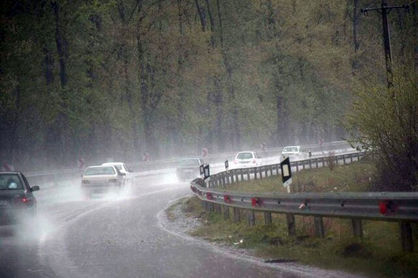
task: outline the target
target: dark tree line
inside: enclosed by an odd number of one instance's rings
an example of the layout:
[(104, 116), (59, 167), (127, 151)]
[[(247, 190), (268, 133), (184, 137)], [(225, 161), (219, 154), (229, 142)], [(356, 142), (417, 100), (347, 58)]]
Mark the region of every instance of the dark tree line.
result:
[[(199, 154), (203, 146), (214, 152), (230, 149), (257, 148), (262, 143), (272, 146), (338, 140), (347, 136), (341, 120), (351, 103), (353, 89), (372, 80), (380, 83), (385, 77), (379, 18), (375, 16), (363, 17), (358, 10), (375, 2), (362, 0), (331, 1), (271, 0), (110, 0), (102, 1), (60, 0), (6, 0), (1, 2), (0, 53), (0, 148), (1, 160), (18, 165), (44, 165), (39, 162), (73, 165), (78, 157), (98, 161), (109, 157), (126, 160), (140, 160), (143, 152), (149, 152), (153, 158), (175, 155)], [(398, 11), (390, 16), (394, 58), (397, 63), (416, 61), (416, 4), (412, 4), (409, 13)], [(393, 4), (404, 3), (393, 0)]]

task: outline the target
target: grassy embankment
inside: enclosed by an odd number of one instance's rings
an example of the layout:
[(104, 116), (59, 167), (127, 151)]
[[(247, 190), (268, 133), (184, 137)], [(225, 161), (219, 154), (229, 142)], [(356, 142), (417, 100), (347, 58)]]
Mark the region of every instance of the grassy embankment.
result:
[[(340, 269), (356, 273), (365, 273), (375, 277), (415, 277), (418, 272), (418, 236), (417, 225), (413, 225), (415, 245), (415, 252), (408, 254), (402, 252), (400, 243), (398, 223), (393, 223), (373, 221), (363, 221), (364, 238), (360, 239), (353, 237), (349, 219), (323, 218), (327, 236), (323, 239), (314, 237), (313, 218), (309, 217), (296, 216), (297, 237), (288, 237), (285, 215), (273, 214), (273, 225), (264, 225), (262, 213), (256, 213), (256, 226), (248, 227), (245, 211), (242, 211), (242, 221), (236, 224), (231, 220), (224, 220), (222, 215), (214, 213), (208, 213), (202, 209), (201, 202), (194, 197), (179, 202), (174, 206), (180, 206), (186, 216), (200, 218), (203, 225), (190, 233), (207, 240), (246, 249), (253, 255), (268, 259), (294, 260), (306, 264), (332, 269)], [(313, 192), (346, 191), (367, 191), (372, 184), (375, 167), (370, 162), (359, 162), (348, 166), (337, 166), (332, 171), (328, 168), (306, 170), (296, 174), (293, 179), (293, 186), (301, 191)], [(273, 177), (261, 180), (244, 182), (230, 186), (227, 190), (233, 190), (245, 192), (285, 192), (278, 177)]]

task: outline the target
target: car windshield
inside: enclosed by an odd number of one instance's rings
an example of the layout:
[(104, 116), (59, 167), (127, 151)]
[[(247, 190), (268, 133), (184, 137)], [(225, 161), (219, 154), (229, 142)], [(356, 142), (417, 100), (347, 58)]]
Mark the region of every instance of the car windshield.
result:
[(283, 150), (283, 152), (298, 152), (298, 148), (296, 147), (285, 147)]
[(19, 190), (23, 189), (23, 186), (17, 174), (1, 174), (0, 177), (0, 190)]
[(115, 173), (115, 171), (113, 167), (108, 166), (106, 167), (95, 167), (87, 168), (84, 173), (85, 176), (100, 175), (114, 175)]
[(199, 160), (197, 159), (184, 159), (186, 160), (182, 160), (180, 163), (181, 166), (200, 166), (199, 164)]
[(253, 158), (253, 154), (250, 152), (246, 152), (248, 153), (240, 153), (237, 155), (237, 159), (251, 159)]

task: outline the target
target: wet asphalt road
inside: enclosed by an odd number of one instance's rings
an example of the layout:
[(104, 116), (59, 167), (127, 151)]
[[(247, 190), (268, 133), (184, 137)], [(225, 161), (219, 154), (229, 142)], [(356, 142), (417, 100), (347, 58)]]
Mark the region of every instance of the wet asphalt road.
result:
[(168, 177), (155, 176), (141, 178), (135, 183), (130, 192), (119, 198), (112, 196), (99, 196), (90, 200), (82, 200), (76, 185), (57, 192), (54, 188), (38, 192), (38, 206), (39, 214), (37, 223), (21, 227), (18, 232), (2, 228), (0, 232), (0, 277), (213, 277), (342, 277), (337, 273), (331, 273), (319, 270), (314, 271), (301, 267), (282, 266), (276, 269), (262, 263), (229, 255), (206, 244), (170, 233), (162, 227), (158, 215), (173, 200), (189, 194), (189, 187), (187, 183), (177, 183)]

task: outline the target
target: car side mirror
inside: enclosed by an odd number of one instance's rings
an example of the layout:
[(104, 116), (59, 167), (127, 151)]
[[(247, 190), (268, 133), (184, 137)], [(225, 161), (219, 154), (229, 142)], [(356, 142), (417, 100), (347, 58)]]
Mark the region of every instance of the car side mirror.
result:
[(41, 190), (40, 189), (40, 187), (36, 185), (34, 186), (32, 186), (31, 189), (32, 192), (37, 191)]
[(122, 176), (126, 176), (126, 173), (120, 172), (119, 174)]

